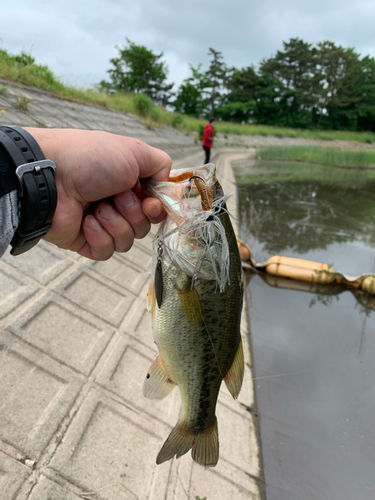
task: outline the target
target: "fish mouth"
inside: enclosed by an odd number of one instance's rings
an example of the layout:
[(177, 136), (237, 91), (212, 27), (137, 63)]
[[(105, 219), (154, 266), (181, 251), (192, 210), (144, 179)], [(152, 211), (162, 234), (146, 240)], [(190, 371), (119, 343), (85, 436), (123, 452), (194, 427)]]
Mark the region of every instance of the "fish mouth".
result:
[(214, 164), (210, 163), (196, 168), (176, 169), (171, 170), (168, 181), (159, 181), (149, 178), (140, 180), (143, 189), (148, 196), (154, 197), (160, 200), (168, 214), (178, 225), (184, 220), (186, 220), (186, 216), (200, 210), (209, 210), (212, 206), (212, 198), (211, 191), (216, 182), (216, 168)]
[(155, 197), (161, 201), (168, 215), (160, 225), (154, 244), (162, 248), (163, 258), (166, 262), (192, 278), (192, 284), (197, 279), (216, 280), (218, 290), (223, 291), (229, 280), (229, 246), (225, 228), (220, 217), (226, 213), (225, 201), (230, 195), (224, 195), (216, 177), (216, 168), (214, 164), (207, 164), (201, 167), (190, 169), (177, 169), (171, 170), (169, 181), (156, 181), (152, 179), (141, 181), (148, 195)]

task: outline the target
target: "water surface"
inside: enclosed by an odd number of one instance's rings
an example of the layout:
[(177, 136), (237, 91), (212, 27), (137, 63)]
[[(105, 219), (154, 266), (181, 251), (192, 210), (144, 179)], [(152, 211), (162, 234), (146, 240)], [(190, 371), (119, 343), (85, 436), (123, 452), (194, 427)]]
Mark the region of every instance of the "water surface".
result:
[[(296, 288), (301, 284), (288, 280), (268, 279), (272, 286), (265, 281), (265, 275), (248, 275), (247, 294), (255, 369), (255, 383), (260, 424), (267, 500), (346, 500), (375, 498), (375, 299), (344, 287), (335, 286), (312, 289), (310, 285), (303, 285), (305, 292), (282, 287)], [(251, 166), (237, 163), (237, 173), (247, 182), (239, 186), (241, 237), (251, 246), (256, 261), (261, 262), (274, 255), (284, 255), (331, 264), (335, 270), (354, 275), (374, 272), (375, 254), (375, 184), (368, 172), (350, 169), (333, 169), (328, 167), (269, 163)]]

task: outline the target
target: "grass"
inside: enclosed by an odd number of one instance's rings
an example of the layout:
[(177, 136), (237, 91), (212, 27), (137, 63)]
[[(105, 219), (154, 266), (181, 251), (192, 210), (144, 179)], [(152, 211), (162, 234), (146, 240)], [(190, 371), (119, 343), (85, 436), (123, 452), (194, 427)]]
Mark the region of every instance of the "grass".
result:
[[(146, 117), (144, 111), (132, 94), (120, 92), (113, 95), (108, 95), (96, 88), (85, 89), (66, 85), (47, 66), (36, 64), (32, 56), (23, 52), (19, 55), (13, 55), (0, 48), (0, 76), (8, 80), (40, 88), (52, 93), (57, 97), (71, 101), (97, 105), (110, 108), (140, 116), (150, 128), (166, 125), (173, 126), (188, 133), (194, 132), (198, 141), (200, 130), (206, 121), (192, 117), (173, 113), (160, 106), (151, 106)], [(285, 137), (299, 137), (311, 139), (353, 141), (357, 141), (365, 143), (375, 143), (375, 134), (370, 132), (325, 131), (317, 130), (294, 129), (261, 125), (239, 124), (227, 122), (216, 122), (215, 131), (225, 136), (229, 134), (238, 135), (255, 135)], [(6, 87), (1, 87), (0, 92), (4, 92)]]
[[(301, 181), (306, 182), (319, 181), (325, 183), (344, 186), (355, 189), (375, 181), (375, 150), (343, 150), (318, 146), (270, 146), (257, 149), (256, 154), (256, 159), (261, 161), (252, 166), (239, 164), (234, 170), (238, 184), (243, 185), (256, 182), (282, 182)], [(357, 173), (360, 168), (361, 174)]]
[(257, 158), (262, 160), (273, 161), (279, 161), (300, 162), (328, 166), (359, 168), (367, 168), (375, 165), (375, 150), (359, 150), (357, 151), (351, 150), (328, 148), (317, 146), (274, 146), (270, 147), (264, 147), (257, 150)]
[(370, 183), (374, 184), (375, 180), (375, 169), (371, 169), (361, 170), (360, 174), (354, 169), (332, 168), (322, 165), (301, 163), (297, 165), (285, 162), (281, 163), (277, 162), (268, 162), (264, 161), (261, 165), (255, 166), (255, 169), (249, 168), (247, 171), (243, 168), (239, 171), (234, 168), (234, 172), (238, 186), (245, 186), (249, 184), (271, 182), (271, 183), (310, 182), (318, 182), (335, 186), (339, 186), (351, 189), (360, 189)]
[(28, 113), (29, 111), (29, 105), (31, 101), (31, 98), (26, 98), (25, 96), (21, 95), (19, 95), (16, 100), (15, 104), (19, 110), (24, 111), (22, 112)]
[(288, 137), (293, 138), (299, 137), (308, 139), (323, 140), (332, 141), (330, 140), (352, 141), (356, 141), (370, 144), (375, 142), (375, 134), (371, 132), (353, 132), (349, 131), (319, 130), (297, 129), (270, 126), (264, 125), (256, 125), (238, 124), (225, 122), (219, 123), (218, 122), (214, 129), (224, 134), (251, 135), (274, 136), (282, 138)]

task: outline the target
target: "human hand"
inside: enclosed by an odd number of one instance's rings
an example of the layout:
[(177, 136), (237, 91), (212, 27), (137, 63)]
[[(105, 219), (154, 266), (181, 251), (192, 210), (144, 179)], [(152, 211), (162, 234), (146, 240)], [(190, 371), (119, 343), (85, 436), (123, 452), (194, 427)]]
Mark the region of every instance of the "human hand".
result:
[(44, 238), (62, 248), (72, 250), (85, 257), (96, 260), (105, 260), (111, 257), (114, 252), (127, 252), (132, 246), (135, 238), (143, 238), (150, 231), (150, 223), (157, 223), (164, 219), (166, 214), (159, 200), (145, 196), (139, 184), (139, 179), (149, 177), (162, 181), (167, 181), (172, 162), (167, 154), (136, 139), (112, 134), (106, 132), (69, 129), (50, 129), (24, 128), (36, 139), (46, 158), (52, 160), (56, 165), (56, 175), (55, 179), (58, 193), (58, 201), (51, 228)]

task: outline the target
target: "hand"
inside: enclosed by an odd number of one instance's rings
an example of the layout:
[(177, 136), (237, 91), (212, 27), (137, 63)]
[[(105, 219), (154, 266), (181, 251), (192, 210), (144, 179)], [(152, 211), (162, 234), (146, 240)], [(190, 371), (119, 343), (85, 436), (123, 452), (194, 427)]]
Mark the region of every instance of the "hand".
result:
[(52, 160), (56, 165), (56, 183), (58, 194), (58, 201), (51, 228), (44, 238), (62, 248), (72, 250), (85, 257), (96, 260), (105, 260), (111, 257), (114, 252), (127, 252), (132, 246), (135, 238), (143, 238), (150, 231), (150, 223), (157, 223), (164, 219), (166, 214), (159, 200), (145, 196), (139, 184), (139, 179), (149, 177), (162, 181), (167, 181), (172, 162), (167, 154), (146, 144), (139, 140), (99, 131), (64, 129), (47, 129), (25, 128), (38, 142), (46, 158)]

